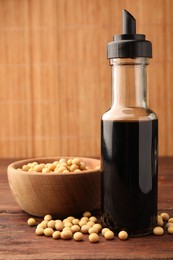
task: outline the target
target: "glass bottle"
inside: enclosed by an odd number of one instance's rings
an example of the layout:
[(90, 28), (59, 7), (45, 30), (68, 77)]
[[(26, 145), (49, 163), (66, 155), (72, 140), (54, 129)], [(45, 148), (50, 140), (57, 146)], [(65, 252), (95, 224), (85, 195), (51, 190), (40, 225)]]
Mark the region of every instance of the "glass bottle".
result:
[(108, 57), (112, 66), (112, 106), (107, 112), (103, 114), (101, 124), (101, 147), (102, 173), (101, 179), (102, 211), (102, 222), (116, 233), (122, 230), (126, 230), (130, 236), (141, 236), (151, 233), (157, 222), (158, 159), (158, 120), (156, 114), (150, 110), (147, 104), (147, 66), (149, 63), (149, 58), (152, 56), (151, 43), (145, 40), (145, 36), (140, 34), (136, 34), (136, 26), (134, 17), (125, 10), (123, 12), (123, 34), (114, 37), (114, 41), (108, 44)]

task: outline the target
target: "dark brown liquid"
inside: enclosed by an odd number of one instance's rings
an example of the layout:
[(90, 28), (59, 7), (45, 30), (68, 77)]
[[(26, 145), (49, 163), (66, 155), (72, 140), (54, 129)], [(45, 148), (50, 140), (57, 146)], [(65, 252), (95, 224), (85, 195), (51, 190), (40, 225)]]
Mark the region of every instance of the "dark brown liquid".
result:
[(105, 225), (108, 226), (117, 233), (122, 230), (126, 230), (131, 235), (144, 235), (152, 232), (153, 227), (156, 225), (157, 207), (157, 194), (158, 172), (158, 120), (138, 121), (102, 121), (102, 138), (101, 143), (103, 172), (101, 177), (102, 205), (102, 220)]

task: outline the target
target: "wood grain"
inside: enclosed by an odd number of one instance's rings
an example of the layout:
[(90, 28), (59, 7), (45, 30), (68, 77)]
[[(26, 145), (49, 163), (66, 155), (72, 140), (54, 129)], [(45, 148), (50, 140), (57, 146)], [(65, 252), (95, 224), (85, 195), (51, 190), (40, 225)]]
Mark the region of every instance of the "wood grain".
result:
[(160, 124), (159, 129), (159, 155), (173, 155), (173, 140), (172, 136), (173, 128), (172, 114), (173, 110), (172, 65), (173, 61), (172, 46), (173, 24), (172, 20), (173, 4), (172, 0), (130, 0), (12, 0), (1, 0), (0, 5), (0, 119), (1, 123), (0, 132), (0, 158), (10, 157), (15, 158), (19, 157), (50, 156), (100, 156), (100, 117), (109, 108), (111, 101), (111, 79), (110, 68), (106, 56), (106, 43), (111, 41), (113, 35), (121, 33), (121, 20), (122, 9), (127, 9), (137, 18), (137, 32), (146, 34), (147, 38), (153, 42), (153, 58), (148, 70), (150, 106), (158, 115)]
[[(162, 237), (150, 236), (135, 238), (130, 238), (126, 241), (121, 241), (116, 237), (111, 241), (107, 241), (101, 236), (98, 244), (90, 244), (86, 234), (83, 242), (76, 242), (73, 240), (66, 241), (60, 240), (53, 240), (52, 238), (44, 237), (39, 237), (35, 235), (34, 228), (28, 226), (26, 222), (30, 215), (23, 212), (15, 202), (12, 196), (7, 180), (6, 169), (8, 164), (11, 164), (12, 160), (1, 160), (0, 161), (0, 259), (82, 259), (135, 259), (148, 259), (152, 260), (156, 259), (163, 260), (167, 259), (172, 260), (173, 258), (173, 249), (172, 245), (173, 241), (173, 236), (166, 233)], [(159, 158), (159, 197), (158, 204), (159, 212), (167, 212), (173, 217), (173, 200), (172, 196), (173, 176), (173, 158)], [(43, 219), (37, 218), (37, 221), (39, 222)]]

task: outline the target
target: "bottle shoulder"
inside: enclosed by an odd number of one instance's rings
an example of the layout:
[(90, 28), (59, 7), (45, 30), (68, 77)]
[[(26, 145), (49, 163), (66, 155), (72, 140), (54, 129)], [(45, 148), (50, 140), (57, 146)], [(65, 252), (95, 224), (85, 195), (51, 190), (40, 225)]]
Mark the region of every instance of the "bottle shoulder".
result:
[(112, 107), (102, 115), (102, 120), (134, 120), (132, 121), (141, 120), (152, 120), (157, 119), (157, 116), (150, 108), (146, 107), (147, 108), (141, 107)]

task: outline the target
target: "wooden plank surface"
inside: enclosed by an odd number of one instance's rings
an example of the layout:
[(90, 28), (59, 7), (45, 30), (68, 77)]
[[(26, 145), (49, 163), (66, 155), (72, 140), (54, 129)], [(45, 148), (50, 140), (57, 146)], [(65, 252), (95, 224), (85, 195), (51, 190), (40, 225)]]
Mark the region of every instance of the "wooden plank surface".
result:
[[(48, 260), (51, 259), (154, 259), (173, 259), (173, 235), (166, 234), (161, 237), (157, 237), (153, 235), (137, 238), (130, 238), (126, 241), (120, 241), (117, 237), (112, 241), (106, 241), (101, 237), (100, 242), (96, 244), (91, 244), (88, 240), (86, 235), (83, 242), (76, 242), (72, 240), (68, 241), (58, 240), (54, 240), (51, 238), (35, 236), (34, 229), (30, 227), (25, 223), (29, 217), (29, 215), (22, 211), (15, 202), (10, 192), (7, 181), (6, 170), (7, 165), (13, 160), (0, 160), (0, 259), (44, 259)], [(173, 179), (173, 158), (160, 158), (159, 163), (159, 212), (167, 212), (173, 217), (173, 199), (172, 195)]]
[(172, 19), (173, 5), (173, 0), (130, 0), (11, 0), (1, 0), (0, 5), (0, 120), (2, 124), (0, 128), (0, 158), (30, 157), (37, 156), (100, 156), (100, 119), (103, 112), (107, 110), (111, 103), (111, 77), (109, 65), (106, 56), (106, 48), (107, 42), (112, 41), (112, 35), (121, 33), (122, 9), (128, 9), (137, 19), (137, 32), (146, 34), (147, 38), (153, 42), (153, 58), (149, 67), (149, 84), (150, 106), (158, 115), (160, 123), (159, 132), (159, 151), (160, 155), (173, 155), (173, 138), (171, 138), (173, 127), (172, 113), (173, 109), (172, 66), (173, 60), (172, 46), (173, 34), (173, 23)]

